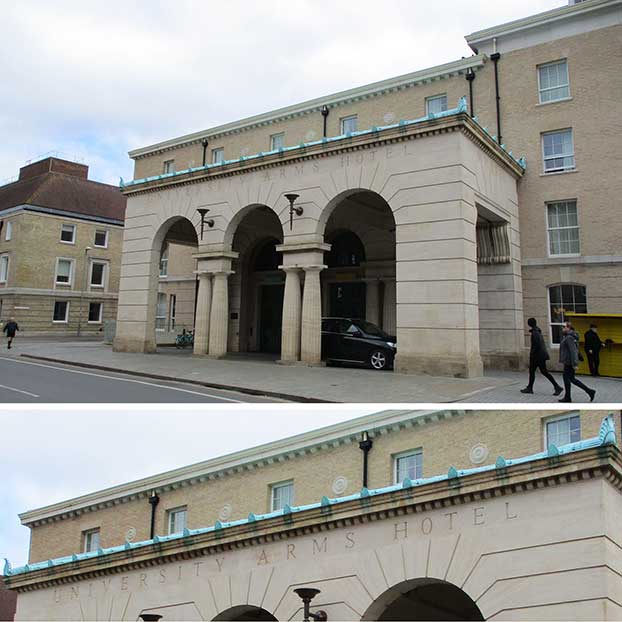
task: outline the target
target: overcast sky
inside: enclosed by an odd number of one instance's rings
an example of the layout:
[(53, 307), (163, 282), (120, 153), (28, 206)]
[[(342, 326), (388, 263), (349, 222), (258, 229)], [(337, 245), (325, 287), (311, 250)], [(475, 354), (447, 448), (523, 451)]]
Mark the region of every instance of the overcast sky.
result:
[(378, 405), (291, 405), (255, 404), (251, 406), (185, 405), (135, 405), (129, 406), (63, 404), (37, 409), (9, 406), (0, 406), (0, 559), (7, 557), (15, 567), (27, 562), (30, 530), (20, 525), (18, 513), (158, 473), (382, 410)]
[(334, 92), (469, 56), (471, 52), (463, 38), (467, 33), (566, 4), (565, 0), (524, 0), (520, 2), (485, 0), (430, 2), (419, 0), (262, 0), (135, 2), (33, 1), (3, 2), (0, 33), (0, 183), (14, 177), (25, 162), (52, 151), (82, 159), (91, 166), (91, 179), (117, 184), (120, 176), (131, 179), (133, 168), (126, 152), (131, 149)]

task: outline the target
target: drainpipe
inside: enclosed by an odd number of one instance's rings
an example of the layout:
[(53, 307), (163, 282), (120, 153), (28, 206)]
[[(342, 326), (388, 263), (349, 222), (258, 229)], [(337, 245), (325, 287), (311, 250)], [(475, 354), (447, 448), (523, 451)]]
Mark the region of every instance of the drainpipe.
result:
[(321, 113), (323, 117), (323, 137), (327, 137), (327, 118), (329, 114), (329, 109), (325, 104), (321, 109)]
[(203, 152), (202, 161), (202, 165), (205, 166), (206, 164), (206, 155), (207, 149), (209, 142), (207, 138), (202, 139)]
[(363, 452), (363, 461), (362, 484), (363, 489), (368, 487), (368, 455), (373, 446), (373, 441), (370, 439), (367, 431), (362, 432), (362, 439), (359, 443), (359, 447)]
[(469, 106), (470, 116), (473, 117), (475, 116), (474, 102), (473, 95), (473, 82), (475, 78), (475, 73), (471, 67), (468, 67), (466, 74), (466, 79), (469, 85)]
[[(498, 62), (500, 58), (501, 54), (495, 51), (490, 57), (494, 64), (495, 87), (496, 99), (497, 132), (498, 142), (500, 144), (502, 144), (501, 122), (500, 107), (499, 83), (498, 72)], [(495, 50), (496, 48), (496, 39), (495, 41)]]
[(160, 500), (160, 499), (155, 490), (153, 490), (149, 498), (149, 503), (151, 506), (150, 534), (150, 539), (153, 539), (155, 534), (155, 522), (156, 508)]

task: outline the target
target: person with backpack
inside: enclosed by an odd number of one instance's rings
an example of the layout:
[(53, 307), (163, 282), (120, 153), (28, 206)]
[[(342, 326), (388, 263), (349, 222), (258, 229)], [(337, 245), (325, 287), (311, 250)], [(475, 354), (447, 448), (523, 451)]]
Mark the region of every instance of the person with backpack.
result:
[(590, 398), (590, 402), (593, 402), (596, 392), (588, 387), (580, 381), (576, 379), (575, 371), (580, 359), (578, 344), (579, 342), (579, 336), (571, 322), (565, 322), (562, 330), (564, 336), (560, 344), (559, 357), (559, 361), (564, 367), (563, 376), (565, 391), (564, 397), (558, 402), (572, 402), (571, 395), (571, 384), (577, 386), (587, 393)]
[(542, 375), (550, 381), (554, 388), (554, 395), (556, 396), (562, 393), (563, 389), (547, 369), (546, 363), (550, 358), (541, 330), (537, 325), (536, 319), (532, 317), (527, 322), (530, 328), (531, 340), (529, 366), (529, 376), (528, 385), (523, 389), (521, 389), (521, 393), (528, 394), (533, 394), (533, 387), (535, 380), (535, 373), (538, 369)]
[(6, 334), (8, 341), (8, 349), (11, 349), (13, 340), (14, 340), (16, 333), (19, 329), (18, 325), (13, 317), (11, 317), (8, 322), (4, 325), (3, 330)]

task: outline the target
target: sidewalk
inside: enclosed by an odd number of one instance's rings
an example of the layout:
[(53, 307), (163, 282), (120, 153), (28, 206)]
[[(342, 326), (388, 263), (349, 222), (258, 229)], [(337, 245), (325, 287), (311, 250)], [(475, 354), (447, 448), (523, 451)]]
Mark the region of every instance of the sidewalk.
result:
[[(536, 383), (535, 394), (527, 396), (519, 392), (526, 382), (526, 372), (493, 372), (483, 378), (465, 379), (419, 375), (415, 376), (361, 369), (330, 367), (284, 366), (262, 357), (236, 355), (226, 359), (213, 359), (193, 356), (190, 351), (171, 348), (160, 348), (157, 354), (114, 353), (110, 345), (89, 341), (53, 342), (22, 339), (10, 353), (4, 350), (2, 355), (36, 357), (61, 363), (77, 364), (93, 368), (196, 383), (201, 385), (266, 395), (286, 400), (373, 403), (407, 403), (476, 402), (558, 403), (545, 380), (541, 379)], [(586, 378), (585, 383), (597, 390), (597, 402), (622, 402), (622, 380)], [(578, 389), (572, 393), (576, 401), (587, 401), (585, 394)]]

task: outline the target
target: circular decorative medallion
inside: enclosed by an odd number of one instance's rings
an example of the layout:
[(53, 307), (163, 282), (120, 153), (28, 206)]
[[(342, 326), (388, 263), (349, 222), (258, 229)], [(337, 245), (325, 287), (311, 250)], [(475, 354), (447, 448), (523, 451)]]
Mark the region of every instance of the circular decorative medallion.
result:
[(348, 485), (348, 481), (346, 477), (342, 476), (337, 476), (333, 482), (332, 486), (332, 490), (335, 494), (340, 495), (344, 493)]
[(132, 527), (130, 527), (127, 531), (125, 535), (125, 539), (127, 542), (131, 542), (135, 539), (136, 535), (136, 528)]
[(312, 130), (311, 129), (305, 136), (305, 140), (309, 142), (314, 140), (316, 137), (316, 132)]
[(232, 506), (228, 504), (226, 504), (226, 505), (222, 507), (219, 513), (219, 519), (222, 521), (226, 521), (231, 517), (232, 513)]
[(383, 119), (385, 123), (389, 124), (395, 121), (395, 114), (390, 112), (389, 112), (384, 115)]
[(480, 464), (484, 462), (488, 457), (489, 453), (489, 449), (482, 443), (478, 443), (471, 448), (470, 453), (470, 461), (474, 464)]

